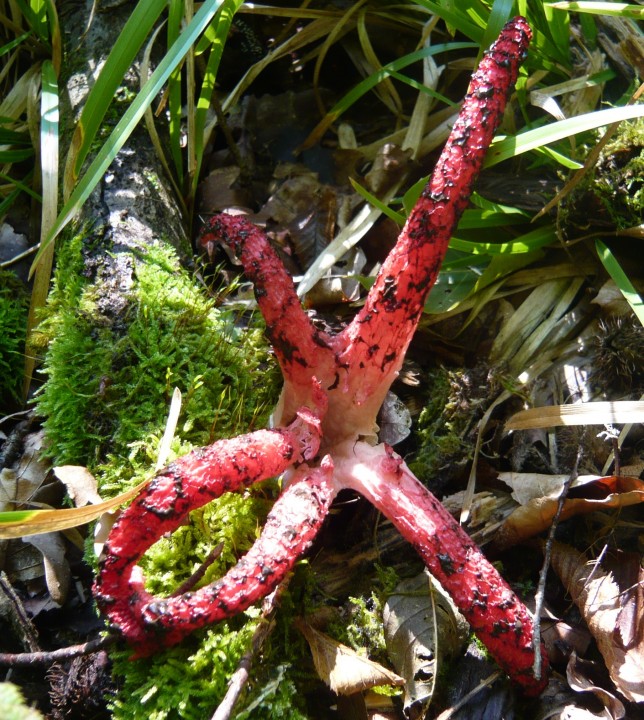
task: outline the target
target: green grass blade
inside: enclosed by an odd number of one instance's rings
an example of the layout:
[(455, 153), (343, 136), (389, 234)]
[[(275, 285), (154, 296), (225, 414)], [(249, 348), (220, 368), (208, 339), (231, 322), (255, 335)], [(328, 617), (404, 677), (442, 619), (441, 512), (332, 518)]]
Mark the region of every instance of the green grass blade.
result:
[(20, 149), (4, 150), (0, 151), (0, 163), (15, 163), (22, 162), (31, 158), (34, 154), (33, 148)]
[(62, 62), (62, 40), (58, 15), (55, 3), (55, 0), (45, 0), (47, 12), (47, 18), (49, 33), (51, 40), (51, 60), (57, 75), (60, 73)]
[(298, 150), (307, 149), (317, 142), (331, 125), (349, 108), (360, 98), (372, 89), (379, 83), (390, 76), (391, 72), (399, 70), (426, 57), (452, 50), (464, 49), (477, 47), (476, 43), (464, 42), (455, 42), (435, 45), (412, 52), (387, 64), (354, 87), (338, 101), (312, 131)]
[(521, 213), (510, 213), (487, 210), (483, 210), (478, 208), (473, 208), (464, 211), (458, 226), (460, 230), (484, 229), (497, 228), (513, 225), (526, 222), (526, 216)]
[(25, 178), (25, 182), (22, 182), (4, 173), (0, 173), (0, 180), (5, 182), (8, 185), (13, 185), (16, 190), (26, 193), (39, 203), (42, 203), (42, 196), (31, 188), (27, 183), (33, 178), (33, 172), (30, 172)]
[(540, 147), (580, 133), (596, 129), (617, 122), (644, 117), (644, 105), (632, 105), (597, 111), (560, 121), (510, 137), (495, 141), (488, 152), (484, 167), (489, 168), (503, 161)]
[(600, 240), (596, 240), (595, 245), (599, 257), (606, 270), (620, 290), (636, 315), (643, 326), (644, 324), (644, 302), (624, 271), (615, 256), (605, 243)]
[(426, 8), (439, 17), (440, 17), (449, 25), (474, 41), (476, 45), (481, 46), (483, 40), (485, 21), (482, 21), (480, 25), (472, 22), (471, 17), (465, 12), (466, 8), (460, 8), (458, 3), (452, 4), (449, 8), (445, 2), (433, 2), (430, 0), (418, 0), (418, 5)]
[(625, 18), (644, 19), (644, 8), (641, 6), (627, 3), (613, 2), (601, 2), (594, 0), (590, 1), (568, 2), (556, 2), (546, 4), (552, 9), (570, 11), (583, 13), (614, 16)]
[(418, 91), (427, 95), (431, 98), (439, 101), (450, 107), (459, 108), (459, 103), (452, 100), (446, 96), (428, 87), (422, 83), (414, 79), (396, 71), (391, 71), (389, 76), (408, 85)]
[(20, 45), (26, 39), (32, 34), (28, 31), (8, 42), (3, 45), (0, 49), (0, 57), (1, 57), (10, 52)]
[(20, 188), (17, 187), (9, 193), (5, 199), (0, 202), (0, 216), (7, 212), (13, 205), (19, 196), (21, 191)]
[(497, 38), (502, 28), (511, 17), (513, 10), (514, 0), (494, 0), (489, 19), (487, 22), (481, 43), (481, 53), (493, 43)]
[(118, 123), (65, 204), (48, 236), (43, 242), (32, 266), (32, 274), (46, 249), (60, 232), (70, 221), (90, 195), (119, 151), (123, 146), (163, 85), (219, 9), (224, 0), (206, 0), (165, 56)]
[(394, 221), (397, 225), (402, 226), (405, 221), (405, 216), (393, 210), (393, 209), (383, 202), (352, 178), (348, 178), (354, 190), (364, 198), (369, 204), (378, 209), (385, 215)]
[(16, 3), (25, 19), (30, 27), (37, 36), (40, 42), (49, 48), (49, 39), (46, 24), (41, 21), (43, 19), (38, 10), (34, 10), (31, 5), (23, 0), (15, 0)]
[[(42, 66), (41, 86), (40, 153), (43, 201), (41, 220), (41, 239), (46, 237), (54, 223), (57, 215), (59, 150), (59, 96), (56, 72), (51, 61), (45, 60)], [(38, 322), (38, 313), (44, 306), (48, 295), (54, 254), (54, 244), (50, 243), (43, 253), (34, 278), (27, 324), (27, 333), (28, 339)], [(27, 396), (35, 364), (35, 358), (32, 353), (26, 351), (23, 396)]]
[(140, 0), (132, 12), (107, 59), (93, 87), (89, 94), (74, 132), (65, 169), (64, 186), (64, 197), (68, 198), (75, 186), (83, 164), (95, 139), (108, 109), (114, 100), (114, 96), (124, 77), (162, 11), (166, 6), (166, 0)]
[[(170, 153), (174, 164), (175, 172), (180, 184), (183, 177), (183, 153), (181, 145), (182, 127), (182, 106), (181, 65), (172, 72), (168, 82), (168, 111), (169, 119), (168, 126)], [(169, 0), (169, 7), (167, 25), (167, 46), (171, 47), (179, 36), (184, 13), (184, 0)]]
[(474, 255), (484, 254), (489, 255), (508, 255), (529, 253), (556, 241), (556, 235), (552, 226), (546, 226), (531, 231), (511, 241), (496, 243), (473, 242), (453, 237), (450, 242), (450, 248)]
[(197, 165), (191, 184), (191, 196), (194, 197), (199, 180), (204, 148), (206, 141), (205, 135), (209, 109), (211, 105), (211, 99), (214, 91), (216, 78), (224, 47), (234, 16), (243, 4), (243, 0), (226, 0), (222, 6), (216, 20), (216, 26), (209, 31), (211, 45), (203, 81), (197, 100), (195, 115), (195, 150)]

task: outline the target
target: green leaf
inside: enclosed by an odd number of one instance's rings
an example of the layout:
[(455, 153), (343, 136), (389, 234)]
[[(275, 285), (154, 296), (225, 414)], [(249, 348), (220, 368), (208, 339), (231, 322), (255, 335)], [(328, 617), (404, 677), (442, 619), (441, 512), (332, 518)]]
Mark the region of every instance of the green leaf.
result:
[(433, 55), (454, 50), (477, 47), (475, 43), (463, 42), (454, 42), (435, 45), (415, 51), (387, 64), (358, 84), (338, 101), (312, 131), (298, 150), (306, 149), (318, 141), (330, 126), (361, 97), (385, 79), (389, 77), (392, 72), (397, 71), (413, 63)]
[(547, 6), (554, 9), (601, 15), (614, 16), (626, 18), (644, 19), (644, 8), (638, 5), (616, 2), (602, 2), (595, 0), (590, 1), (568, 2), (560, 2), (548, 3)]
[(495, 0), (489, 16), (481, 42), (481, 52), (490, 46), (496, 40), (499, 35), (501, 30), (507, 21), (511, 18), (513, 10), (514, 0)]
[(508, 242), (490, 243), (473, 242), (454, 238), (450, 240), (450, 247), (463, 252), (478, 255), (482, 254), (491, 255), (506, 255), (530, 253), (544, 246), (555, 242), (557, 238), (553, 226), (549, 225), (534, 230)]
[(642, 325), (644, 325), (644, 302), (624, 271), (615, 256), (605, 243), (600, 240), (596, 240), (595, 244), (598, 255), (605, 268), (626, 299)]
[[(59, 152), (59, 94), (57, 77), (53, 63), (47, 59), (42, 66), (41, 90), (40, 131), (40, 160), (42, 184), (41, 239), (46, 236), (55, 221), (57, 213)], [(27, 324), (28, 336), (36, 329), (40, 310), (44, 307), (49, 291), (55, 244), (51, 243), (43, 254), (34, 277)], [(36, 360), (33, 353), (26, 352), (25, 363), (23, 394), (27, 396)]]
[(77, 185), (62, 209), (53, 227), (42, 244), (32, 266), (32, 274), (47, 247), (76, 214), (90, 195), (119, 151), (123, 146), (163, 85), (211, 20), (224, 0), (206, 0), (165, 56), (125, 113)]
[[(195, 148), (197, 167), (192, 179), (192, 196), (194, 197), (199, 180), (205, 142), (205, 131), (216, 79), (225, 43), (227, 38), (235, 15), (243, 4), (243, 0), (225, 0), (223, 5), (215, 21), (215, 26), (205, 31), (214, 33), (211, 37), (211, 47), (205, 71), (202, 85), (198, 96), (195, 114)], [(201, 47), (202, 54), (206, 48)]]
[(474, 265), (471, 258), (469, 258), (469, 267), (462, 269), (447, 270), (443, 269), (437, 279), (425, 304), (424, 312), (431, 314), (443, 313), (452, 309), (465, 299), (474, 289), (480, 276), (488, 263), (490, 258), (479, 258), (480, 264)]
[(65, 170), (65, 194), (67, 198), (74, 188), (84, 162), (96, 137), (108, 109), (113, 102), (115, 94), (118, 88), (149, 33), (167, 4), (166, 0), (140, 0), (126, 22), (97, 79), (88, 96), (74, 133)]
[(644, 117), (644, 105), (631, 105), (627, 106), (597, 111), (553, 123), (546, 126), (524, 132), (512, 137), (507, 137), (494, 141), (487, 155), (484, 167), (488, 168), (508, 159), (543, 146), (577, 134), (602, 127), (612, 123)]
[[(449, 8), (445, 2), (433, 2), (430, 0), (418, 0), (419, 5), (426, 8), (439, 17), (455, 29), (472, 39), (478, 46), (482, 45), (485, 24), (485, 20), (479, 20), (479, 24), (471, 21), (475, 14), (471, 8), (467, 8), (463, 2), (452, 4)], [(469, 14), (467, 10), (472, 10)]]
[(349, 178), (352, 187), (371, 205), (375, 207), (388, 217), (394, 221), (397, 225), (402, 226), (405, 221), (405, 216), (394, 211), (386, 204), (381, 201), (352, 178)]

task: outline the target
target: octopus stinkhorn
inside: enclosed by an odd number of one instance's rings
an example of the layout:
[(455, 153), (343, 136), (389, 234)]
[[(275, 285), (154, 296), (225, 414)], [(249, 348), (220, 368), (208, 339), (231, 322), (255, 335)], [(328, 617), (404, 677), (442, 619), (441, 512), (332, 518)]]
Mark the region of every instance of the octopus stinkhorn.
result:
[[(473, 76), (460, 113), (431, 178), (403, 228), (396, 245), (384, 263), (362, 309), (347, 327), (333, 337), (315, 328), (299, 303), (292, 281), (262, 231), (242, 217), (221, 214), (211, 219), (199, 239), (202, 244), (223, 242), (235, 251), (255, 289), (256, 297), (284, 377), (284, 387), (274, 429), (257, 431), (194, 451), (163, 468), (119, 518), (106, 543), (94, 590), (98, 605), (140, 656), (177, 643), (196, 629), (237, 614), (272, 591), (314, 540), (338, 491), (349, 488), (364, 496), (398, 528), (449, 594), (501, 667), (529, 694), (538, 694), (546, 684), (547, 660), (542, 647), (542, 676), (533, 675), (533, 620), (528, 611), (467, 534), (389, 446), (376, 443), (376, 417), (388, 389), (397, 376), (429, 292), (502, 115), (531, 38), (531, 29), (521, 16), (509, 21)], [(178, 528), (188, 512), (221, 495), (283, 473), (285, 486), (255, 544), (223, 578), (196, 591), (166, 598), (153, 597), (146, 591), (138, 560), (159, 537)]]

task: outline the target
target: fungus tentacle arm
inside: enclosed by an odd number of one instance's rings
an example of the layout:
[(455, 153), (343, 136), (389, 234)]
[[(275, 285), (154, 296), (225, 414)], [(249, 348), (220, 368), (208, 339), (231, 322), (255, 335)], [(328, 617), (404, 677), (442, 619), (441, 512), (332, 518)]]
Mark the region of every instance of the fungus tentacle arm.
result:
[[(229, 440), (223, 440), (179, 458), (155, 476), (150, 483), (121, 515), (115, 524), (105, 545), (94, 589), (97, 604), (129, 641), (138, 646), (141, 654), (148, 654), (160, 645), (169, 644), (166, 640), (157, 638), (158, 629), (164, 630), (163, 621), (153, 625), (154, 633), (146, 624), (143, 612), (154, 606), (155, 600), (144, 591), (141, 569), (136, 566), (142, 556), (162, 535), (173, 531), (182, 523), (188, 512), (202, 506), (225, 493), (237, 491), (254, 483), (280, 474), (293, 465), (316, 456), (319, 446), (319, 419), (304, 408), (288, 428), (258, 431)], [(295, 507), (302, 499), (296, 491), (290, 491), (285, 499), (274, 506), (268, 528), (259, 543), (259, 548), (246, 564), (260, 553), (264, 567), (273, 566), (272, 554), (274, 550), (286, 555), (294, 553), (291, 566), (299, 556), (301, 539), (283, 539), (282, 546), (273, 542), (279, 526), (280, 512), (293, 519), (288, 528), (300, 519), (304, 523), (308, 515)], [(226, 613), (216, 619), (232, 616), (269, 592), (278, 582), (258, 584), (244, 593), (250, 600), (245, 606), (240, 607), (241, 593), (236, 601), (226, 601), (226, 587), (235, 586), (241, 591), (238, 572), (227, 583), (221, 580), (222, 602), (228, 605)], [(318, 528), (326, 512), (326, 495), (320, 490), (322, 501), (318, 514), (309, 509), (308, 513), (313, 516), (312, 527)], [(191, 630), (173, 631), (171, 645)], [(172, 622), (185, 629), (185, 615)], [(188, 593), (176, 600), (178, 606), (189, 597)], [(286, 525), (282, 524), (282, 532), (287, 535)]]
[(219, 214), (210, 219), (198, 241), (205, 246), (212, 243), (224, 243), (233, 249), (240, 259), (247, 278), (253, 282), (256, 299), (266, 323), (267, 333), (281, 368), (285, 383), (285, 406), (283, 416), (287, 422), (291, 420), (295, 411), (302, 405), (316, 408), (316, 399), (311, 397), (311, 377), (316, 376), (324, 389), (332, 382), (335, 375), (335, 358), (328, 345), (329, 339), (324, 333), (316, 329), (303, 309), (295, 291), (292, 279), (262, 230), (241, 216)]
[(520, 64), (525, 57), (532, 33), (525, 19), (518, 17), (506, 24), (497, 40), (485, 54), (473, 76), (459, 115), (428, 183), (410, 215), (395, 246), (384, 263), (362, 309), (350, 324), (333, 342), (346, 369), (350, 395), (375, 406), (376, 412), (401, 366), (406, 351), (418, 323), (428, 294), (435, 281), (452, 235), (467, 204), (487, 151), (503, 116), (508, 96), (516, 81)]
[(542, 676), (538, 679), (533, 676), (533, 620), (527, 609), (468, 535), (432, 493), (420, 483), (398, 455), (387, 445), (371, 446), (362, 442), (345, 448), (345, 453), (335, 455), (336, 475), (343, 487), (350, 487), (362, 495), (385, 515), (414, 547), (428, 568), (449, 594), (476, 634), (506, 673), (530, 695), (538, 695), (547, 684), (548, 660), (542, 645)]

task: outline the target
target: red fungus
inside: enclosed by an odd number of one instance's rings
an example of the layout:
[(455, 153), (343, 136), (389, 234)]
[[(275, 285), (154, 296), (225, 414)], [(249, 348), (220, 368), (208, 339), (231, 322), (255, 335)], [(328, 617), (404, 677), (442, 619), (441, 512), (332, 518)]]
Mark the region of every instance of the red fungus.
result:
[[(271, 591), (313, 541), (339, 489), (355, 489), (388, 517), (414, 547), (469, 621), (475, 632), (505, 671), (529, 694), (538, 694), (546, 685), (547, 660), (542, 648), (544, 676), (533, 676), (533, 623), (531, 615), (470, 538), (433, 495), (413, 475), (401, 459), (387, 444), (376, 445), (376, 415), (390, 386), (397, 375), (454, 230), (465, 207), (486, 152), (497, 129), (532, 35), (525, 19), (518, 17), (508, 23), (474, 74), (461, 111), (432, 176), (382, 268), (362, 310), (342, 332), (333, 337), (316, 330), (301, 307), (290, 278), (262, 232), (243, 218), (220, 214), (211, 220), (199, 239), (203, 245), (224, 241), (238, 254), (255, 291), (285, 382), (276, 423), (279, 428), (221, 441), (179, 459), (158, 474), (116, 523), (107, 542), (95, 588), (97, 604), (141, 656), (176, 643), (196, 628), (235, 615)], [(137, 561), (160, 536), (177, 528), (187, 513), (225, 492), (236, 490), (284, 472), (286, 488), (272, 510), (261, 535), (253, 547), (222, 579), (196, 591), (163, 600), (147, 594)]]

